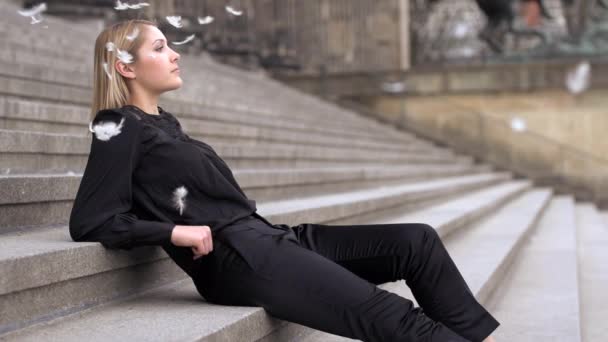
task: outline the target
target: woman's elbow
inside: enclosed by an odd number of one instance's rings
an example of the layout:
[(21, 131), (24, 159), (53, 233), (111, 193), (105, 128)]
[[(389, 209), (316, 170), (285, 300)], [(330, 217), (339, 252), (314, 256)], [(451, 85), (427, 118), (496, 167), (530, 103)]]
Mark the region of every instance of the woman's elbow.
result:
[(98, 242), (108, 249), (124, 249), (128, 250), (132, 249), (130, 242), (130, 235), (122, 232), (107, 230), (100, 227), (92, 228), (82, 224), (80, 222), (71, 220), (69, 223), (69, 230), (72, 240), (76, 242)]

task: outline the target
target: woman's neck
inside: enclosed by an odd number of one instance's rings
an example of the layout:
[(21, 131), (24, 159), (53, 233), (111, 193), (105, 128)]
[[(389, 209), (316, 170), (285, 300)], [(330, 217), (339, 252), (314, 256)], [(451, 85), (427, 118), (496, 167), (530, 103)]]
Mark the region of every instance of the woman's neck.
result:
[(136, 106), (146, 113), (153, 115), (159, 115), (157, 98), (147, 99), (143, 99), (137, 96), (133, 96), (128, 102), (128, 104)]

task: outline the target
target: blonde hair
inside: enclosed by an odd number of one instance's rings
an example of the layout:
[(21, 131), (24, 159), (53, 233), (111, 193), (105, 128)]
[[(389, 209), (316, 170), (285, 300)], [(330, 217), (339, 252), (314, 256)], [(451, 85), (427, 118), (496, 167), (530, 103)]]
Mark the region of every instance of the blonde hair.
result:
[[(118, 108), (126, 105), (130, 94), (125, 79), (121, 74), (117, 72), (114, 66), (117, 59), (116, 49), (127, 52), (133, 56), (133, 62), (136, 62), (138, 57), (136, 53), (144, 41), (145, 25), (149, 25), (158, 27), (155, 22), (141, 19), (131, 19), (125, 21), (119, 22), (104, 29), (98, 36), (95, 43), (93, 71), (94, 75), (93, 82), (93, 97), (91, 106), (90, 119), (93, 120), (98, 111), (105, 109)], [(126, 38), (133, 33), (137, 27), (140, 32), (132, 41)], [(115, 51), (107, 51), (106, 44), (111, 41), (115, 46)], [(104, 63), (107, 63), (107, 70), (110, 76), (109, 78), (104, 68)]]

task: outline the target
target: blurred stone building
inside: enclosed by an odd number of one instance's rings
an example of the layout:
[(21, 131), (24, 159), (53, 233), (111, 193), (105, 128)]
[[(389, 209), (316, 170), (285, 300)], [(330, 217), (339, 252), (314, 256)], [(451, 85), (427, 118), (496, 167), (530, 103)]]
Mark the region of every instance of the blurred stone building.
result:
[[(304, 1), (292, 0), (150, 0), (148, 6), (138, 10), (114, 11), (115, 1), (105, 0), (48, 0), (48, 13), (80, 19), (91, 17), (103, 18), (108, 22), (129, 18), (155, 19), (169, 40), (182, 40), (190, 34), (196, 34), (195, 40), (183, 48), (194, 54), (204, 51), (227, 63), (251, 68), (257, 66), (301, 74), (334, 73), (348, 73), (403, 70), (409, 68), (409, 0), (308, 0)], [(165, 17), (170, 15), (182, 16), (183, 28), (177, 29), (168, 24)], [(212, 15), (214, 22), (201, 26), (197, 19)], [(244, 14), (234, 15), (225, 10), (228, 5)], [(123, 3), (137, 3), (141, 1), (123, 1)]]

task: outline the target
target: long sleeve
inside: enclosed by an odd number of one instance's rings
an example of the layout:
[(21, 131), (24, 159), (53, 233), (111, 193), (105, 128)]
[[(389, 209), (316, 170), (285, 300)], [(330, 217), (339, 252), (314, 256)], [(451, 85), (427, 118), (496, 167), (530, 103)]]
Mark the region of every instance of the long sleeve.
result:
[(129, 250), (137, 246), (171, 244), (171, 233), (176, 224), (163, 222), (140, 220), (132, 211), (132, 176), (140, 154), (140, 137), (142, 130), (141, 123), (131, 116), (112, 110), (101, 110), (96, 116), (90, 127), (93, 132), (89, 157), (73, 206), (69, 221), (69, 232), (74, 241), (99, 242), (107, 248)]

